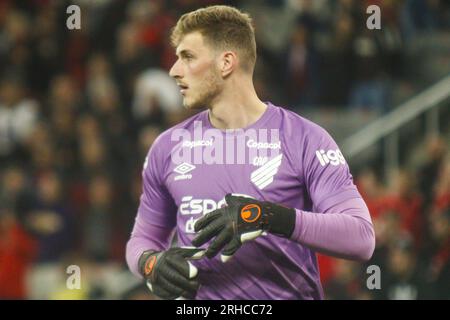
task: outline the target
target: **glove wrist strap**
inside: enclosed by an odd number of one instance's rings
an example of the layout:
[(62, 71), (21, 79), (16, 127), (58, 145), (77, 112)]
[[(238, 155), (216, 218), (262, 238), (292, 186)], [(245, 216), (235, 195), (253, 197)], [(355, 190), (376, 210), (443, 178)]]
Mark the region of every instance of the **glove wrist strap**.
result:
[(271, 233), (281, 237), (290, 238), (294, 230), (295, 226), (296, 218), (296, 214), (295, 209), (286, 207), (279, 205), (269, 203), (265, 205), (265, 211), (267, 219), (267, 224), (268, 228), (267, 231)]

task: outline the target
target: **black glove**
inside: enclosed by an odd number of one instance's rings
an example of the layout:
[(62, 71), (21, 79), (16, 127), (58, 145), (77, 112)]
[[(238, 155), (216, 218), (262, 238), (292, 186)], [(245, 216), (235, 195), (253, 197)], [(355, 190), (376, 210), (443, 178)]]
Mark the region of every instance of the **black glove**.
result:
[(166, 251), (147, 251), (142, 254), (139, 260), (140, 271), (147, 281), (147, 285), (152, 293), (163, 299), (174, 299), (184, 297), (184, 298), (193, 299), (197, 292), (199, 285), (197, 279), (198, 269), (187, 260), (192, 259), (199, 259), (204, 255), (204, 250), (193, 248), (171, 248)]
[(266, 201), (259, 201), (255, 199), (227, 194), (225, 198), (227, 206), (218, 209), (207, 214), (196, 222), (194, 226), (194, 231), (201, 233), (191, 242), (194, 246), (198, 247), (215, 237), (209, 246), (205, 254), (209, 258), (213, 257), (223, 248), (221, 259), (224, 263), (239, 249), (243, 242), (254, 239), (261, 235), (265, 231), (283, 237), (289, 238), (294, 230), (296, 215), (294, 209), (289, 208)]

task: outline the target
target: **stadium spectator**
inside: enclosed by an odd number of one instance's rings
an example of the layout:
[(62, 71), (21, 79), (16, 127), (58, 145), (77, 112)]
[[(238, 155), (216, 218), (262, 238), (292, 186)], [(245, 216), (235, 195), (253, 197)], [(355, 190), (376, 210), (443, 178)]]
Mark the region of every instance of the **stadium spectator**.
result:
[(39, 113), (39, 107), (35, 100), (27, 98), (25, 92), (26, 88), (22, 78), (21, 80), (16, 73), (3, 77), (0, 83), (0, 161), (7, 161), (11, 162), (23, 159), (23, 148), (27, 138), (29, 137), (36, 123)]
[(84, 251), (89, 259), (98, 262), (104, 262), (112, 259), (112, 246), (115, 237), (113, 227), (114, 218), (113, 195), (112, 185), (109, 179), (104, 175), (94, 175), (89, 183), (89, 204), (84, 223), (83, 234), (83, 245)]
[(63, 185), (60, 177), (55, 171), (48, 171), (37, 176), (36, 188), (37, 192), (28, 197), (29, 202), (25, 208), (25, 221), (27, 228), (31, 231), (38, 241), (38, 253), (36, 262), (41, 263), (55, 262), (64, 256), (72, 247), (73, 242), (72, 217), (68, 207), (64, 204), (62, 192)]
[(24, 299), (28, 298), (28, 293), (26, 287), (26, 275), (36, 255), (36, 244), (33, 239), (24, 229), (16, 219), (13, 211), (9, 208), (1, 206), (0, 209), (0, 284), (0, 299)]
[(419, 268), (419, 261), (410, 238), (397, 238), (389, 249), (387, 259), (387, 265), (383, 273), (383, 283), (384, 289), (375, 293), (379, 295), (377, 298), (393, 300), (410, 300), (423, 299), (425, 296), (425, 287), (424, 280)]

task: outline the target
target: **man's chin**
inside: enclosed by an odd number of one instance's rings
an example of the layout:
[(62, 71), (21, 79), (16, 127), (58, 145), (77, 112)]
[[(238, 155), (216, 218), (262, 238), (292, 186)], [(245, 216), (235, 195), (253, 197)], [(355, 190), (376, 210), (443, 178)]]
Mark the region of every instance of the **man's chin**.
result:
[(203, 105), (199, 103), (191, 102), (184, 100), (183, 103), (184, 108), (188, 110), (196, 110), (203, 109), (204, 107)]

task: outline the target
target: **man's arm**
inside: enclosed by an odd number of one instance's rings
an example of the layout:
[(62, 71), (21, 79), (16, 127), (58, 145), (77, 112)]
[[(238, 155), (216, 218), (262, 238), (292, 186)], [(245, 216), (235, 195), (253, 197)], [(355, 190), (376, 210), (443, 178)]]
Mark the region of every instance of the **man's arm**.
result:
[(166, 153), (161, 147), (160, 137), (152, 145), (145, 161), (142, 173), (142, 192), (134, 226), (126, 249), (126, 257), (127, 263), (131, 271), (138, 277), (142, 277), (142, 273), (139, 267), (139, 259), (144, 252), (149, 250), (158, 251), (169, 249), (172, 233), (176, 226), (176, 216), (177, 208), (164, 183), (164, 156)]
[(313, 204), (311, 212), (296, 210), (296, 226), (291, 238), (309, 247), (327, 254), (339, 257), (360, 260), (369, 260), (375, 247), (375, 236), (369, 210), (353, 182), (349, 167), (344, 158), (338, 146), (331, 136), (321, 127), (313, 125), (309, 127), (309, 134), (304, 137), (302, 152), (300, 156), (300, 172)]
[(126, 261), (133, 274), (140, 278), (145, 278), (147, 286), (153, 294), (163, 299), (194, 298), (199, 287), (196, 268), (189, 260), (202, 258), (203, 250), (187, 248), (170, 247), (171, 236), (176, 226), (177, 207), (164, 182), (165, 166), (165, 159), (169, 153), (161, 147), (168, 145), (161, 142), (160, 136), (154, 143), (146, 159), (142, 173), (143, 181), (143, 189), (137, 215), (132, 233), (126, 249)]
[(354, 198), (332, 206), (323, 213), (314, 213), (296, 209), (296, 218), (295, 227), (290, 239), (319, 252), (341, 258), (366, 261), (370, 259), (373, 253), (375, 246), (375, 236), (368, 209), (364, 201), (360, 198)]
[(133, 274), (142, 279), (142, 275), (139, 269), (139, 260), (143, 252), (148, 250), (161, 251), (167, 249), (170, 245), (171, 240), (174, 229), (172, 228), (164, 227), (151, 224), (147, 222), (139, 215), (135, 219), (135, 224), (126, 248), (126, 260), (129, 267)]
[(288, 238), (314, 250), (338, 257), (356, 260), (369, 260), (372, 255), (375, 245), (374, 232), (367, 207), (361, 198), (355, 198), (344, 200), (338, 204), (334, 204), (326, 209), (319, 209), (321, 213), (314, 213), (286, 207), (271, 202), (236, 196), (230, 194), (225, 197), (227, 206), (209, 213), (197, 221), (194, 228), (196, 232), (201, 231), (192, 242), (195, 246), (199, 246), (214, 238), (206, 252), (206, 256), (212, 257), (222, 250), (221, 258), (224, 263), (238, 250), (243, 242), (257, 238), (265, 231), (281, 237)]

